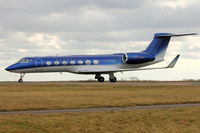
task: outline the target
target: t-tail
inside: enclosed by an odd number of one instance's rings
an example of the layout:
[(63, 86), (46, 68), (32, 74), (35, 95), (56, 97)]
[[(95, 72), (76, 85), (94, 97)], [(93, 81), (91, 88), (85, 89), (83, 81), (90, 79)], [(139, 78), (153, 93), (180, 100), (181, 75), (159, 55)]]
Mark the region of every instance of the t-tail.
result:
[(170, 41), (171, 37), (185, 36), (192, 35), (197, 35), (197, 33), (183, 34), (179, 34), (163, 33), (156, 33), (154, 36), (154, 37), (152, 41), (145, 51), (142, 52), (144, 52), (153, 56), (154, 56), (157, 61), (162, 61), (164, 58), (164, 56), (166, 52), (166, 50)]

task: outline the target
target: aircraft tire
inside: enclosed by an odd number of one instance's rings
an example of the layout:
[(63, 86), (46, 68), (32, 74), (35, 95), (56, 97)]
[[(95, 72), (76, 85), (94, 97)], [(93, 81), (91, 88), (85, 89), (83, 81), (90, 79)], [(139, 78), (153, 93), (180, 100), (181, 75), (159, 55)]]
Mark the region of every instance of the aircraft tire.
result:
[(98, 82), (104, 82), (104, 77), (98, 77)]
[(111, 79), (109, 79), (111, 83), (112, 82), (117, 82), (117, 78), (115, 77)]
[(19, 79), (18, 81), (19, 83), (23, 83), (23, 79)]

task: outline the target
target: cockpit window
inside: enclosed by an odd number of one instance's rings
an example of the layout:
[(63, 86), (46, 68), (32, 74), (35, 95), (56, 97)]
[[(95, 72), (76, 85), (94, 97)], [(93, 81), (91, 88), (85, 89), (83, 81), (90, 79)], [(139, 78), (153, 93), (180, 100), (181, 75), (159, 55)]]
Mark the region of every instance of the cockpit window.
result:
[(17, 62), (19, 63), (27, 63), (32, 62), (32, 59), (21, 59), (21, 60)]

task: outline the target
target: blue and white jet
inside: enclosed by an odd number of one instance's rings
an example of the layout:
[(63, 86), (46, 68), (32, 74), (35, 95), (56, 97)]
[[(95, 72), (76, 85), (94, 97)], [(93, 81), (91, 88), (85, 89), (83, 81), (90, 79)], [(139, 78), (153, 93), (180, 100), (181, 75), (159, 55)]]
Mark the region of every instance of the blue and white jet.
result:
[(23, 78), (26, 73), (34, 73), (57, 72), (67, 72), (79, 74), (91, 74), (95, 75), (95, 79), (96, 79), (100, 82), (104, 82), (104, 77), (100, 76), (103, 74), (108, 74), (110, 82), (116, 82), (117, 78), (113, 74), (117, 72), (130, 71), (147, 70), (156, 69), (160, 69), (173, 68), (175, 65), (179, 57), (179, 55), (176, 56), (169, 65), (165, 67), (149, 68), (141, 68), (147, 66), (164, 61), (164, 56), (169, 43), (171, 37), (183, 36), (192, 35), (196, 35), (196, 33), (184, 34), (159, 33), (156, 33), (152, 41), (148, 47), (144, 51), (138, 52), (118, 53), (102, 55), (79, 55), (63, 56), (59, 56), (51, 57), (53, 56), (41, 57), (26, 57), (22, 59), (16, 63), (4, 69), (11, 72), (19, 73), (21, 78), (17, 81), (21, 83), (23, 82)]

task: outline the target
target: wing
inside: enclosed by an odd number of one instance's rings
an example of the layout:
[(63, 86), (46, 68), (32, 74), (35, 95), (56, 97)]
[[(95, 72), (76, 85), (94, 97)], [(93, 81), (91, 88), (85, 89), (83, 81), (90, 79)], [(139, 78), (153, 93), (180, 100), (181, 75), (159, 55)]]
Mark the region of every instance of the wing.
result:
[(170, 63), (168, 66), (164, 67), (149, 68), (137, 68), (123, 69), (108, 70), (102, 71), (104, 70), (100, 70), (86, 71), (82, 71), (79, 73), (104, 73), (115, 72), (130, 71), (134, 71), (147, 70), (151, 70), (162, 69), (173, 68), (178, 60), (180, 56), (181, 55), (177, 55)]

